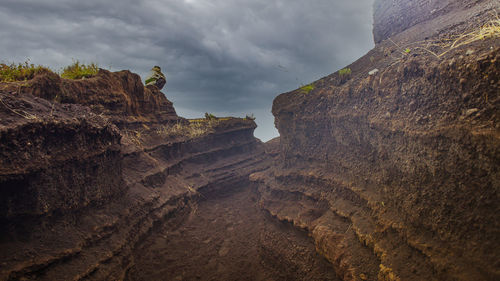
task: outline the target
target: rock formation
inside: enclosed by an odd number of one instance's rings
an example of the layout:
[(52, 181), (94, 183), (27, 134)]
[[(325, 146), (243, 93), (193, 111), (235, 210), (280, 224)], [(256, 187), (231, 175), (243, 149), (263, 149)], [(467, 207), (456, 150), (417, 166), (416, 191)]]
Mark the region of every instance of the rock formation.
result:
[(339, 277), (344, 280), (498, 280), (500, 276), (500, 212), (499, 183), (500, 143), (499, 139), (500, 71), (500, 40), (498, 36), (480, 39), (478, 33), (497, 19), (495, 12), (499, 2), (491, 1), (406, 1), (380, 0), (375, 3), (374, 32), (376, 47), (350, 66), (348, 74), (338, 72), (312, 83), (309, 92), (301, 89), (280, 95), (273, 102), (273, 112), (280, 135), (279, 154), (272, 169), (251, 175), (251, 179), (260, 184), (261, 205), (280, 220), (288, 221), (308, 231), (315, 241), (317, 250), (333, 264)]
[(0, 242), (0, 280), (121, 280), (134, 263), (132, 254), (136, 244), (149, 235), (154, 225), (159, 224), (175, 214), (189, 211), (201, 195), (244, 184), (250, 173), (265, 169), (263, 145), (252, 136), (256, 125), (252, 120), (229, 118), (214, 120), (187, 120), (177, 116), (171, 102), (155, 87), (144, 87), (139, 76), (128, 71), (112, 72), (101, 70), (96, 77), (82, 80), (66, 80), (53, 73), (44, 73), (29, 81), (0, 84), (0, 162), (0, 224), (2, 228)]
[[(256, 124), (249, 118), (187, 119), (177, 116), (171, 102), (154, 86), (143, 86), (139, 76), (128, 71), (112, 72), (102, 70), (93, 78), (69, 81), (47, 71), (28, 81), (0, 83), (0, 280), (144, 280), (171, 277), (159, 268), (178, 272), (177, 279), (229, 279), (250, 264), (253, 271), (236, 279), (279, 280), (500, 280), (500, 165), (500, 38), (487, 31), (497, 19), (498, 1), (488, 0), (437, 1), (376, 0), (374, 8), (374, 49), (348, 67), (294, 91), (280, 95), (273, 102), (273, 112), (280, 137), (264, 144), (252, 137)], [(189, 252), (205, 245), (201, 263), (186, 264), (200, 259)]]

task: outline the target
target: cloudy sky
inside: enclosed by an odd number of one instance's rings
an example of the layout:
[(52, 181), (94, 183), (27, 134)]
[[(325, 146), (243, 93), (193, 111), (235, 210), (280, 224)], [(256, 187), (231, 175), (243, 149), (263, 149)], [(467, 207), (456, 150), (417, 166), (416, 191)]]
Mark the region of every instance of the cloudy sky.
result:
[(167, 84), (163, 91), (174, 104), (179, 115), (187, 118), (200, 117), (207, 111), (219, 116), (243, 116), (252, 113), (257, 117), (258, 128), (255, 135), (263, 140), (267, 140), (277, 135), (270, 112), (273, 98), (279, 94), (297, 88), (338, 70), (361, 56), (373, 47), (372, 33), (372, 0), (119, 0), (113, 1), (79, 0), (0, 0), (0, 62), (22, 62), (28, 59), (33, 63), (48, 66), (57, 70), (77, 59), (83, 62), (96, 62), (100, 67), (115, 70), (128, 69), (145, 77), (153, 65), (160, 65), (167, 78)]

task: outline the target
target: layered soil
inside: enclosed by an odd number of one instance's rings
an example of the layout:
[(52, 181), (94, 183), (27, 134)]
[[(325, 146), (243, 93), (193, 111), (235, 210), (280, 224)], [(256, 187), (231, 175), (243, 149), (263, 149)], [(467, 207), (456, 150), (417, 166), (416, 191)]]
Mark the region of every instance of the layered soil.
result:
[(93, 78), (69, 81), (47, 71), (28, 81), (0, 84), (0, 280), (496, 280), (500, 279), (500, 168), (500, 38), (487, 36), (461, 44), (464, 39), (476, 39), (477, 32), (496, 17), (497, 1), (436, 1), (376, 0), (374, 10), (376, 47), (341, 73), (334, 73), (305, 87), (276, 97), (272, 107), (280, 137), (264, 144), (252, 136), (256, 125), (252, 120), (236, 118), (188, 120), (177, 116), (171, 102), (154, 86), (144, 87), (139, 76), (128, 71), (112, 72), (102, 70)]
[(0, 171), (2, 187), (0, 191), (0, 219), (15, 220), (20, 217), (45, 215), (55, 212), (62, 212), (79, 209), (89, 205), (98, 205), (124, 191), (121, 175), (122, 169), (119, 144), (121, 137), (116, 127), (88, 109), (79, 105), (65, 105), (55, 104), (28, 94), (0, 92)]
[[(249, 119), (229, 118), (187, 120), (177, 116), (170, 102), (154, 86), (138, 90), (138, 76), (125, 71), (114, 73), (101, 70), (96, 77), (75, 81), (62, 79), (52, 73), (43, 73), (29, 81), (0, 84), (0, 140), (1, 165), (0, 172), (1, 211), (0, 216), (0, 280), (176, 280), (292, 280), (337, 280), (330, 264), (315, 251), (314, 242), (303, 232), (272, 217), (257, 204), (259, 195), (248, 180), (249, 174), (269, 169), (270, 157), (277, 152), (253, 137), (256, 123)], [(149, 94), (154, 94), (155, 98), (141, 99)]]
[(197, 207), (187, 212), (178, 214), (169, 224), (159, 225), (152, 235), (143, 240), (134, 255), (135, 265), (128, 273), (126, 280), (338, 280), (330, 264), (315, 251), (314, 245), (305, 232), (301, 231), (286, 223), (276, 223), (275, 219), (257, 207), (258, 196), (247, 183), (243, 182), (236, 186), (228, 186), (225, 193), (220, 192), (202, 195), (204, 199)]
[(0, 171), (1, 212), (0, 217), (0, 280), (122, 280), (134, 265), (133, 254), (138, 244), (153, 233), (154, 226), (169, 222), (171, 218), (195, 208), (202, 192), (217, 192), (221, 186), (236, 185), (251, 173), (268, 168), (262, 143), (252, 136), (256, 125), (252, 120), (234, 118), (189, 120), (178, 117), (170, 103), (156, 87), (138, 89), (139, 77), (126, 71), (115, 73), (100, 71), (97, 77), (77, 81), (63, 80), (51, 73), (44, 73), (29, 81), (0, 84), (1, 107), (0, 148), (2, 165)]
[[(377, 1), (375, 32), (380, 42), (372, 51), (349, 66), (351, 74), (334, 73), (311, 84), (312, 90), (304, 88), (278, 96), (272, 105), (276, 125), (280, 133), (279, 151), (274, 164), (269, 170), (251, 175), (251, 179), (260, 185), (260, 204), (274, 216), (309, 231), (315, 241), (317, 250), (330, 260), (341, 280), (496, 280), (500, 277), (499, 175), (500, 151), (499, 111), (500, 95), (500, 39), (496, 37), (459, 44), (450, 44), (462, 36), (471, 36), (489, 21), (497, 19), (491, 1), (475, 1), (474, 6), (466, 1), (441, 2), (431, 1)], [(428, 17), (409, 7), (431, 8), (444, 5), (438, 16)]]

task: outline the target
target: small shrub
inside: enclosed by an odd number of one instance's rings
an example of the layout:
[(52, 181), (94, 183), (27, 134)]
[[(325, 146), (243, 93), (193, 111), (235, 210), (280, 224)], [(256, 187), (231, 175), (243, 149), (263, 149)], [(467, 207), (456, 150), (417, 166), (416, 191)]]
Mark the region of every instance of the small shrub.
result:
[(303, 86), (299, 89), (304, 93), (307, 94), (312, 91), (315, 87), (313, 84), (309, 84), (307, 85)]
[(210, 113), (205, 113), (205, 119), (210, 120), (216, 120), (217, 118), (216, 116)]
[(4, 82), (23, 81), (32, 79), (37, 73), (44, 72), (50, 72), (51, 70), (45, 67), (39, 65), (37, 66), (26, 61), (27, 62), (15, 64), (13, 63), (9, 65), (5, 64), (0, 64), (0, 82)]
[(156, 131), (159, 136), (171, 138), (180, 137), (185, 137), (192, 138), (202, 136), (214, 132), (214, 128), (217, 124), (218, 121), (211, 121), (207, 122), (202, 119), (195, 119), (191, 120), (190, 119), (188, 124), (177, 123), (173, 125), (167, 125), (159, 127)]
[(77, 59), (73, 64), (68, 66), (64, 68), (61, 74), (62, 79), (63, 78), (70, 79), (77, 79), (88, 78), (94, 76), (98, 73), (99, 69), (99, 68), (96, 63), (91, 63), (87, 65), (80, 63)]
[(248, 115), (249, 114), (246, 115), (245, 120), (252, 120), (252, 121), (256, 119), (254, 116), (253, 112), (252, 114)]
[(350, 68), (344, 68), (340, 70), (339, 71), (339, 75), (342, 76), (346, 75), (350, 75), (352, 72)]

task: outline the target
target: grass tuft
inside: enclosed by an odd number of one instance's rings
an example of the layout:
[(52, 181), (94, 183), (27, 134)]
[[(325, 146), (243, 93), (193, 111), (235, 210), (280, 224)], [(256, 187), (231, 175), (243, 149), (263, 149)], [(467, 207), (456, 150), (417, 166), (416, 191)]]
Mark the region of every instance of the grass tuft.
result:
[(340, 70), (339, 71), (339, 75), (342, 76), (346, 75), (350, 75), (352, 72), (350, 68), (344, 68)]
[(307, 94), (312, 91), (315, 87), (313, 84), (310, 84), (303, 86), (300, 88), (301, 92), (304, 92), (302, 93)]
[(162, 126), (156, 130), (157, 134), (163, 137), (177, 137), (181, 136), (191, 138), (202, 136), (211, 133), (215, 131), (214, 127), (218, 124), (219, 121), (215, 120), (197, 119), (189, 120), (189, 124), (178, 123), (171, 125), (166, 125)]
[(6, 82), (23, 81), (33, 79), (35, 75), (41, 72), (50, 72), (51, 70), (45, 67), (39, 65), (37, 66), (26, 61), (26, 62), (17, 64), (13, 63), (8, 65), (8, 64), (0, 63), (0, 82)]
[(205, 113), (205, 119), (210, 120), (217, 120), (217, 118), (214, 114), (210, 113), (206, 112), (208, 113)]
[(60, 75), (62, 78), (71, 79), (76, 79), (89, 78), (94, 76), (98, 73), (99, 69), (98, 65), (94, 63), (91, 63), (87, 65), (79, 62), (77, 59), (73, 64), (66, 67), (65, 67)]
[(442, 53), (438, 55), (440, 57), (452, 50), (459, 47), (470, 44), (474, 42), (491, 38), (495, 38), (500, 37), (500, 20), (497, 15), (497, 18), (487, 23), (477, 30), (467, 33), (461, 35), (451, 41), (442, 47), (448, 49)]
[[(439, 59), (449, 52), (459, 47), (473, 43), (477, 41), (493, 38), (497, 38), (500, 37), (500, 19), (497, 14), (494, 19), (491, 20), (479, 28), (475, 30), (469, 32), (465, 32), (461, 34), (451, 38), (441, 40), (437, 42), (431, 42), (427, 43), (427, 47), (416, 47), (426, 51), (430, 53)], [(441, 52), (437, 51), (433, 51), (429, 48), (436, 48), (441, 50)]]

